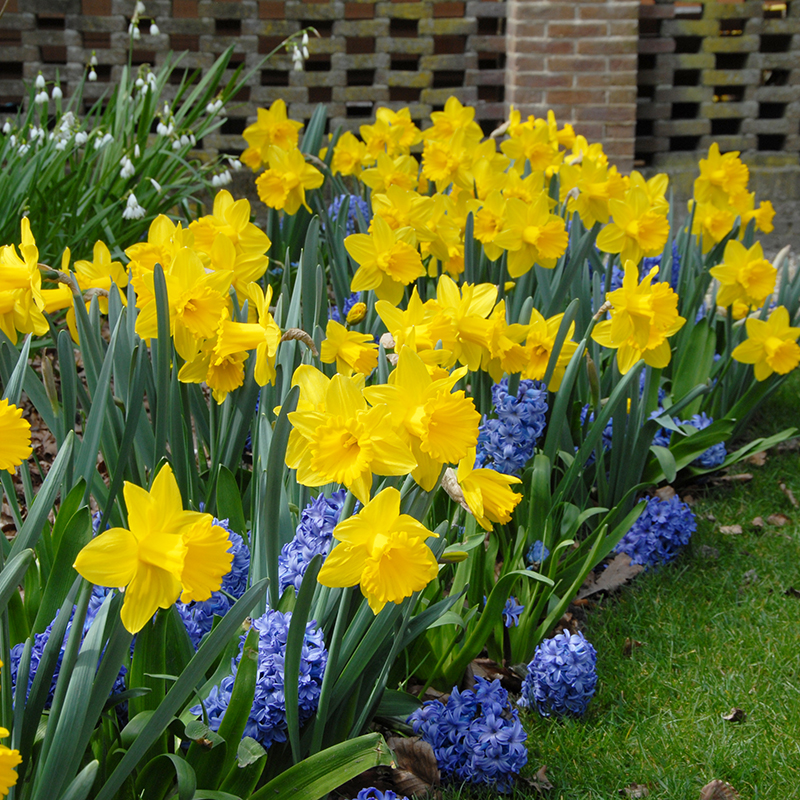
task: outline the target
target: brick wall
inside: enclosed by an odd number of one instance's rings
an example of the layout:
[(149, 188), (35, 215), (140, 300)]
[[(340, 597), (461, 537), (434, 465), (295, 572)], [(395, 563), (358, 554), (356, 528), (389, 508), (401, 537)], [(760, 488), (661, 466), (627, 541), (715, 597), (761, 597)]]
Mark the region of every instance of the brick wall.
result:
[(572, 122), (577, 131), (593, 141), (602, 141), (609, 156), (622, 170), (629, 170), (633, 164), (636, 117), (636, 88), (638, 13), (639, 3), (635, 0), (508, 0), (508, 69), (506, 99), (525, 115), (543, 116), (551, 108), (559, 122)]

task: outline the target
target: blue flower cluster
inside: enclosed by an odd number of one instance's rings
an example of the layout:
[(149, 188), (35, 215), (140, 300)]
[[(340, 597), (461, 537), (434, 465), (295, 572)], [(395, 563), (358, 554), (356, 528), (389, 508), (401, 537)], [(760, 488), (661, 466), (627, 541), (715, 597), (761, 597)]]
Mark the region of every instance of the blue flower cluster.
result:
[(516, 396), (508, 393), (508, 377), (492, 387), (492, 398), (496, 416), (495, 420), (484, 417), (479, 429), (475, 467), (486, 467), (510, 475), (517, 475), (522, 471), (533, 456), (535, 445), (545, 430), (548, 407), (546, 387), (541, 382), (521, 379)]
[(544, 544), (543, 540), (537, 540), (532, 544), (527, 553), (526, 559), (529, 564), (541, 563), (549, 557), (550, 553), (549, 549)]
[(615, 548), (616, 552), (629, 554), (633, 563), (649, 566), (653, 566), (671, 561), (689, 541), (696, 528), (696, 517), (687, 504), (681, 502), (679, 497), (676, 495), (666, 501), (656, 497), (649, 498), (645, 509)]
[(381, 791), (373, 787), (371, 787), (360, 790), (355, 800), (408, 800), (406, 796), (401, 797), (395, 792), (392, 790)]
[(338, 307), (333, 304), (329, 309), (329, 319), (333, 320), (341, 324), (345, 323), (348, 314), (355, 304), (362, 301), (362, 292), (351, 293), (345, 300), (341, 312)]
[(230, 572), (223, 578), (220, 590), (213, 593), (208, 600), (188, 603), (176, 602), (176, 608), (184, 623), (195, 648), (198, 647), (203, 637), (212, 629), (214, 616), (222, 617), (229, 611), (236, 599), (240, 598), (246, 590), (250, 563), (250, 551), (243, 538), (228, 527), (228, 520), (219, 520), (215, 518), (213, 524), (225, 528), (228, 532), (230, 543), (228, 550), (233, 556)]
[[(677, 247), (677, 243), (673, 241), (672, 248), (672, 252), (671, 271), (669, 283), (673, 291), (677, 291), (678, 282), (681, 268), (681, 258)], [(654, 265), (661, 267), (662, 259), (662, 254), (654, 257), (645, 257), (642, 261), (640, 269), (640, 275), (646, 275)], [(658, 277), (664, 279), (661, 270)]]
[[(613, 418), (610, 418), (603, 429), (601, 436), (601, 449), (604, 451), (610, 451), (612, 446), (613, 432)], [(580, 420), (582, 430), (588, 421), (589, 425), (594, 422), (595, 418), (594, 412), (589, 404), (585, 404), (581, 410)], [(592, 452), (586, 462), (589, 466), (595, 462), (595, 453)]]
[[(255, 699), (243, 734), (256, 740), (267, 750), (273, 742), (285, 742), (287, 737), (284, 686), (284, 662), (291, 612), (284, 613), (268, 609), (264, 615), (251, 622), (259, 634), (258, 659)], [(298, 691), (300, 724), (304, 723), (316, 711), (328, 655), (324, 642), (323, 634), (314, 621), (307, 623), (301, 655)], [(213, 687), (205, 702), (210, 727), (217, 731), (230, 702), (236, 671), (246, 636), (242, 635), (238, 655), (232, 662), (233, 674), (223, 678), (219, 685)], [(200, 715), (202, 710), (200, 705), (191, 708), (191, 713)]]
[(283, 546), (279, 558), (280, 585), (279, 589), (281, 594), (291, 585), (298, 591), (309, 563), (316, 554), (327, 555), (331, 546), (333, 530), (340, 520), (347, 491), (343, 489), (333, 493), (330, 498), (320, 495), (309, 503), (302, 512), (295, 536), (292, 540)]
[(562, 717), (570, 714), (578, 716), (584, 713), (595, 691), (597, 681), (595, 648), (587, 641), (582, 633), (572, 634), (565, 631), (550, 639), (543, 641), (536, 649), (533, 659), (529, 664), (527, 673), (522, 686), (522, 696), (518, 702), (521, 707), (535, 707), (541, 715)]
[(342, 194), (335, 197), (328, 209), (328, 215), (331, 220), (338, 219), (339, 213), (342, 205), (346, 198), (349, 198), (348, 210), (346, 224), (346, 235), (350, 235), (356, 233), (357, 219), (356, 207), (360, 210), (364, 219), (368, 224), (372, 217), (372, 213), (369, 203), (357, 195), (349, 194)]
[(461, 692), (455, 687), (445, 704), (438, 700), (428, 701), (408, 718), (413, 730), (432, 746), (440, 769), (445, 779), (490, 785), (496, 791), (507, 792), (512, 788), (513, 776), (527, 764), (526, 733), (519, 720), (519, 711), (509, 706), (507, 693), (498, 680), (490, 682), (478, 676), (474, 689)]

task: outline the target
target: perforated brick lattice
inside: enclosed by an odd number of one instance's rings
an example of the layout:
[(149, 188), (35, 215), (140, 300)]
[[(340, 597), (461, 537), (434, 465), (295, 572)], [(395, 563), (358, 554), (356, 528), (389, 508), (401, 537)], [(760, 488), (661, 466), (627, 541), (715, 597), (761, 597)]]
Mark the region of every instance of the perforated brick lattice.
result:
[[(408, 106), (418, 124), (443, 105), (451, 94), (476, 108), (476, 118), (487, 135), (505, 119), (505, 1), (497, 0), (384, 2), (372, 0), (322, 0), (146, 0), (140, 41), (133, 43), (133, 64), (161, 65), (170, 51), (188, 51), (180, 64), (186, 68), (207, 68), (228, 45), (235, 45), (231, 67), (243, 63), (248, 71), (287, 37), (307, 26), (315, 26), (321, 38), (310, 38), (310, 57), (303, 72), (293, 71), (290, 57), (282, 49), (252, 77), (235, 101), (227, 105), (228, 119), (218, 134), (206, 137), (205, 147), (235, 153), (245, 146), (240, 135), (259, 107), (266, 107), (279, 97), (285, 99), (291, 117), (307, 120), (320, 101), (328, 106), (329, 130), (353, 130), (373, 118), (376, 104), (397, 108)], [(24, 95), (23, 79), (32, 83), (40, 70), (48, 81), (58, 74), (66, 97), (82, 77), (93, 50), (97, 53), (97, 82), (86, 84), (84, 96), (89, 105), (117, 81), (128, 56), (128, 27), (135, 3), (125, 0), (10, 0), (0, 24), (0, 112), (15, 112)], [(156, 37), (148, 34), (151, 18), (161, 31)], [(179, 84), (182, 71), (174, 76)]]
[(681, 159), (681, 153), (705, 150), (716, 140), (722, 150), (740, 150), (751, 156), (758, 154), (770, 164), (798, 163), (800, 136), (800, 1), (752, 0), (745, 2), (659, 2), (642, 3), (640, 10), (636, 158), (639, 165), (664, 166)]

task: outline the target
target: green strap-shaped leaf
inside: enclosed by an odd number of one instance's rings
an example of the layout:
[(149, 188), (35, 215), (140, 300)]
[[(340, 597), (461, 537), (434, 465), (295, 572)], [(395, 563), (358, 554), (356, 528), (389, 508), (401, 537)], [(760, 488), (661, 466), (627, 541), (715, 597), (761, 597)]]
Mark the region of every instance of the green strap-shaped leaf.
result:
[(194, 797), (197, 784), (195, 773), (186, 760), (174, 754), (163, 754), (148, 762), (138, 776), (136, 783), (137, 793), (145, 792), (144, 797), (163, 797), (171, 785), (176, 782), (178, 800), (190, 800)]
[(3, 399), (7, 399), (11, 404), (18, 405), (20, 401), (30, 348), (32, 335), (30, 334), (25, 337), (18, 359), (3, 395)]
[(302, 800), (319, 800), (337, 787), (368, 769), (392, 763), (391, 753), (379, 733), (371, 733), (336, 745), (312, 756), (289, 768), (250, 796), (250, 800), (288, 800), (293, 797)]
[(94, 760), (87, 764), (69, 784), (59, 800), (84, 800), (89, 794), (95, 781), (100, 761)]

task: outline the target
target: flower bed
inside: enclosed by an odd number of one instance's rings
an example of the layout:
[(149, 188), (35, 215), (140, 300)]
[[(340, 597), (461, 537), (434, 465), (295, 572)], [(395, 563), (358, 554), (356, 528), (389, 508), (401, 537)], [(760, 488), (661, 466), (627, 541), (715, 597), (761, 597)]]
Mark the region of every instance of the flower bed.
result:
[[(325, 110), (320, 106), (303, 135), (278, 100), (246, 130), (242, 162), (257, 172), (258, 195), (269, 209), (264, 231), (253, 225), (251, 204), (220, 189), (207, 215), (154, 215), (145, 236), (121, 226), (110, 241), (79, 241), (56, 265), (39, 262), (48, 226), (33, 214), (21, 218), (21, 240), (0, 250), (3, 403), (0, 463), (13, 530), (5, 542), (0, 586), (3, 662), (14, 665), (0, 692), (0, 717), (11, 743), (0, 754), (12, 768), (5, 783), (17, 796), (115, 797), (134, 792), (220, 792), (239, 797), (323, 796), (370, 767), (392, 761), (378, 729), (415, 730), (431, 745), (443, 782), (468, 780), (506, 791), (525, 762), (524, 731), (503, 687), (479, 677), (466, 686), (476, 657), (523, 669), (522, 703), (554, 716), (581, 713), (595, 689), (594, 648), (577, 633), (547, 639), (590, 573), (619, 551), (651, 567), (672, 560), (694, 530), (691, 511), (678, 500), (647, 499), (649, 489), (716, 471), (793, 434), (794, 428), (728, 452), (752, 413), (800, 362), (797, 321), (800, 281), (780, 258), (768, 263), (754, 235), (771, 230), (772, 206), (747, 192), (747, 166), (713, 146), (701, 166), (687, 222), (669, 203), (666, 177), (620, 176), (601, 150), (552, 118), (522, 120), (515, 111), (502, 129), (484, 139), (471, 110), (452, 99), (419, 131), (406, 110), (379, 109), (375, 123), (324, 138)], [(46, 473), (33, 454), (23, 408), (41, 418), (58, 449)], [(119, 178), (144, 181), (132, 139)], [(137, 183), (111, 200), (134, 223)], [(145, 105), (155, 85), (119, 89)], [(154, 149), (176, 134), (167, 126), (153, 134)], [(194, 105), (185, 111), (188, 138)]]

